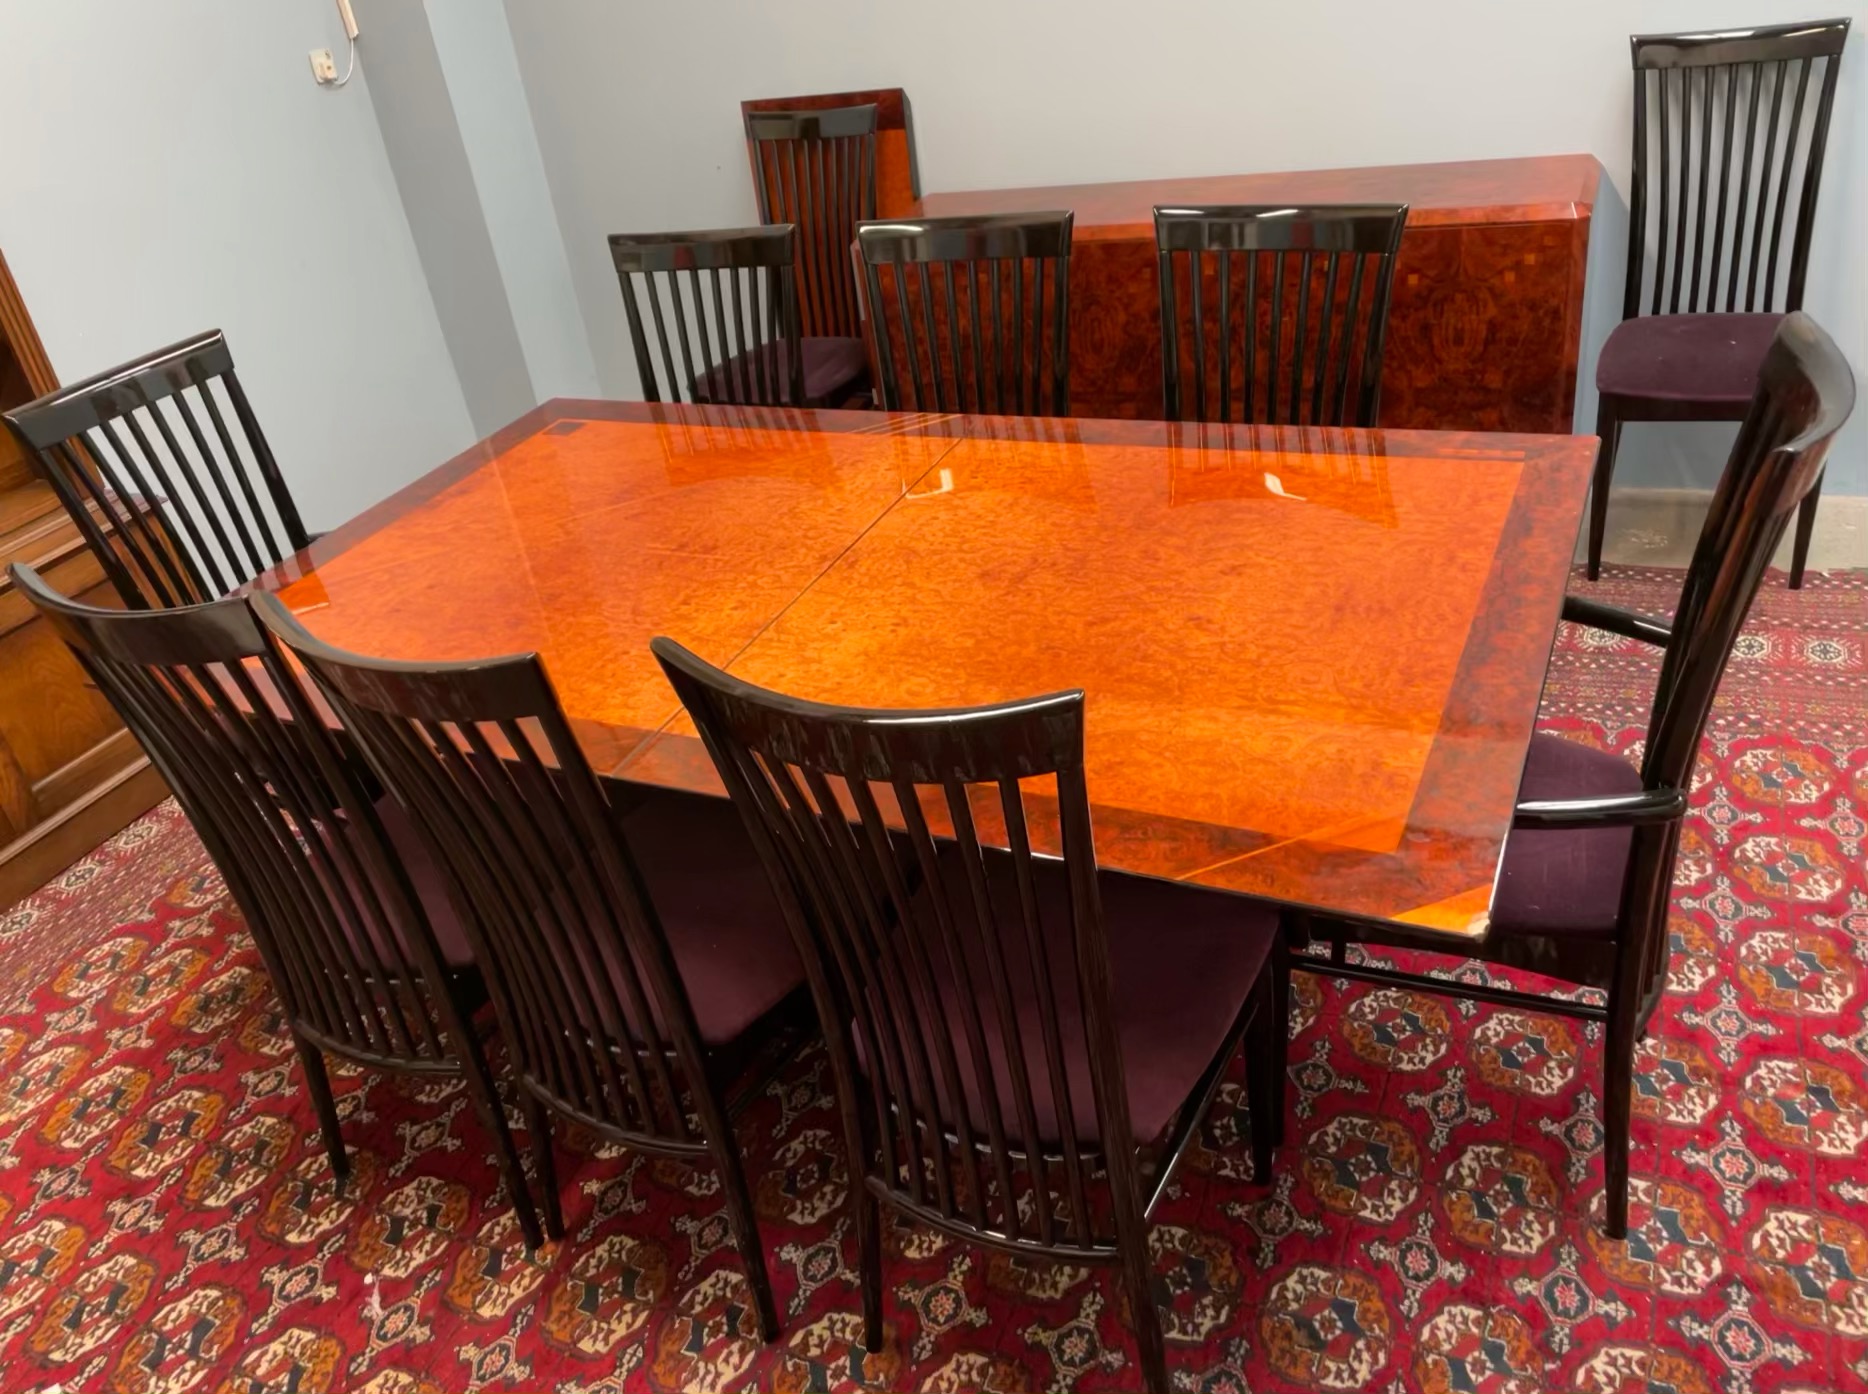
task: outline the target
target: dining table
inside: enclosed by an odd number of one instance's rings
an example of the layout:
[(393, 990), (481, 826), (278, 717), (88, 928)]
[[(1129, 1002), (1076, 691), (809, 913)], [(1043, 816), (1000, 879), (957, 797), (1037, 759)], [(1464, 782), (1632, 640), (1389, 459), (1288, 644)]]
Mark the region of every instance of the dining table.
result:
[(1078, 688), (1086, 693), (1085, 767), (1099, 867), (1111, 872), (1167, 878), (1312, 911), (1481, 936), (1557, 630), (1596, 445), (1593, 437), (1231, 425), (552, 400), (371, 508), (261, 578), (318, 638), (365, 655), (432, 662), (537, 652), (592, 766), (607, 779), (725, 795), (704, 748), (648, 648), (665, 634), (742, 679), (802, 698), (874, 707), (955, 708)]

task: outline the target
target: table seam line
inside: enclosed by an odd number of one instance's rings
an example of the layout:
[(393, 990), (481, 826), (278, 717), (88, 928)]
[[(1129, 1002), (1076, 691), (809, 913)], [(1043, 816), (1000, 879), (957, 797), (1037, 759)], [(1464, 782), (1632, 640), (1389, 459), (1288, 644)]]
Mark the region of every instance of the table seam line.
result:
[[(732, 666), (851, 551), (892, 513), (931, 472), (968, 438), (955, 436), (944, 450), (928, 462), (922, 473), (905, 482), (898, 494), (821, 568), (796, 594), (760, 625), (753, 635), (719, 666), (724, 671), (730, 671)], [(618, 770), (657, 737), (667, 733), (669, 727), (685, 713), (685, 708), (677, 703), (676, 711), (667, 717), (617, 765)]]
[(808, 580), (795, 595), (759, 626), (755, 633), (721, 665), (723, 670), (728, 670), (826, 576), (838, 564), (895, 510), (928, 475), (963, 442), (965, 438), (957, 437), (951, 440), (948, 447), (928, 462), (922, 473), (904, 484), (893, 500), (867, 524)]

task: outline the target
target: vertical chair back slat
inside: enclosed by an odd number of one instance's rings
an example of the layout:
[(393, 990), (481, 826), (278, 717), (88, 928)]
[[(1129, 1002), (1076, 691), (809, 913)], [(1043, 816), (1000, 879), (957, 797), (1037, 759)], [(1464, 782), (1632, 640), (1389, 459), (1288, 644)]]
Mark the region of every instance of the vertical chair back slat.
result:
[[(1004, 1120), (1007, 1111), (992, 1080), (992, 1061), (985, 1044), (975, 976), (970, 965), (975, 954), (985, 964), (987, 985), (1001, 1041), (1017, 1041), (1017, 1023), (1003, 953), (1003, 938), (975, 858), (963, 856), (971, 916), (955, 912), (945, 878), (940, 875), (937, 852), (912, 784), (899, 778), (891, 783), (909, 831), (916, 860), (956, 983), (975, 992), (973, 1000), (961, 1003), (962, 1022), (972, 1057), (975, 1088), (983, 1101), (993, 1170), (1001, 1192), (1001, 1224), (1007, 1234), (1017, 1237), (1020, 1225)], [(1002, 1051), (1013, 1089), (1013, 1111), (1020, 1124), (1020, 1141), (1029, 1166), (1043, 1155), (1023, 1051)], [(1053, 1238), (1048, 1205), (1037, 1208), (1042, 1243)]]
[(188, 603), (195, 589), (179, 568), (174, 547), (165, 535), (159, 535), (138, 495), (119, 492), (103, 481), (97, 468), (65, 442), (58, 442), (47, 451), (55, 466), (44, 473), (68, 514), (72, 516), (127, 606), (130, 596), (137, 596), (140, 608), (164, 608)]
[(464, 915), (513, 1048), (520, 1081), (531, 1096), (618, 1139), (672, 1152), (698, 1153), (724, 1134), (725, 1121), (709, 1080), (698, 1025), (662, 927), (603, 789), (577, 744), (539, 660), (533, 654), (469, 663), (413, 664), (348, 655), (312, 638), (273, 598), (253, 602), (264, 622), (301, 661), (382, 781), (420, 828)]
[[(4, 416), (40, 477), (51, 486), (127, 607), (141, 609), (192, 605), (218, 598), (310, 543), (310, 539), (237, 377), (223, 335), (215, 331), (193, 337), (9, 411)], [(237, 439), (218, 398), (224, 397), (239, 428)]]
[[(1792, 516), (1817, 484), (1833, 437), (1854, 408), (1854, 373), (1830, 337), (1806, 315), (1794, 311), (1785, 318), (1764, 358), (1756, 391), (1715, 492), (1684, 582), (1661, 667), (1642, 757), (1642, 781), (1648, 789), (1691, 789), (1698, 753), (1718, 687), (1755, 596)], [(1651, 978), (1665, 963), (1668, 909), (1680, 822), (1676, 819), (1635, 829), (1621, 918), (1631, 929), (1631, 951), (1645, 963)]]
[(60, 598), (27, 568), (15, 577), (143, 743), (223, 869), (278, 987), (289, 1022), (325, 1048), (369, 1062), (421, 1069), (454, 1070), (463, 1031), (428, 919), (377, 814), (376, 806), (342, 745), (240, 599), (152, 611), (97, 611)]
[[(1092, 1242), (1084, 1159), (1074, 1125), (1068, 1121), (1075, 1118), (1058, 1012), (1058, 996), (1044, 939), (1032, 877), (1032, 855), (1017, 781), (1002, 774), (997, 781), (1010, 845), (1020, 920), (1029, 971), (1037, 988), (1043, 1034), (1044, 1057), (1056, 1113), (1064, 1123), (1060, 1130), (1066, 1195), (1078, 1245)], [(964, 837), (971, 853), (977, 854), (978, 846), (970, 817), (966, 818)], [(1060, 801), (1065, 772), (1059, 771)]]
[[(1310, 409), (1312, 422), (1322, 420), (1326, 401), (1330, 399), (1330, 345), (1334, 322), (1334, 316), (1326, 314), (1319, 319), (1317, 346), (1317, 367), (1314, 378)], [(1327, 264), (1321, 304), (1327, 307), (1335, 305), (1338, 277), (1342, 258), (1330, 255), (1326, 260)], [(1359, 266), (1363, 258), (1356, 258)]]
[[(1069, 212), (862, 223), (856, 233), (863, 292), (862, 312), (880, 374), (880, 398), (884, 408), (1004, 414), (1068, 415), (1068, 268), (1073, 217)], [(982, 273), (988, 286), (983, 305), (978, 290)], [(1030, 265), (1031, 296), (1025, 296), (1026, 265)]]
[[(385, 723), (379, 735), (400, 748), (393, 760), (406, 777), (400, 792), (413, 816), (442, 843), (472, 849), (471, 865), (463, 865), (462, 890), (471, 904), (527, 907), (534, 902), (496, 821), (472, 817), (455, 794), (461, 780), (473, 777), (471, 766), (456, 768), (467, 757), (452, 739), (438, 742), (415, 722), (400, 726)], [(508, 972), (488, 974), (489, 991), (502, 1014), (535, 1053), (520, 1059), (550, 1058), (557, 1068), (555, 1078), (580, 1091), (579, 1098), (592, 1101), (602, 1094), (587, 1056), (571, 1051), (567, 1038), (549, 1031), (554, 978), (548, 953), (541, 962), (538, 952), (544, 937), (515, 947), (507, 962)]]
[[(215, 598), (218, 592), (216, 579), (205, 574), (210, 564), (199, 529), (159, 462), (152, 460), (133, 415), (126, 413), (116, 422), (104, 419), (98, 423), (96, 440), (108, 451), (95, 457), (114, 463), (116, 476), (131, 487), (133, 499), (162, 499), (171, 503), (173, 524), (178, 525), (186, 537), (173, 539), (181, 546), (175, 555), (186, 577), (191, 599)], [(141, 451), (132, 450), (117, 430), (118, 421)]]
[[(805, 961), (824, 1024), (845, 1118), (866, 1119), (849, 1140), (870, 1189), (924, 1220), (1034, 1254), (1112, 1256), (1112, 1214), (1139, 1214), (1127, 1190), (1112, 1200), (1106, 1187), (1134, 1189), (1134, 1149), (1113, 1010), (1082, 767), (1082, 694), (1068, 693), (995, 707), (943, 712), (890, 712), (821, 706), (757, 689), (717, 670), (666, 638), (651, 645), (702, 736), (760, 852)], [(1025, 809), (1030, 799), (1061, 810), (1068, 902), (1042, 892)], [(1055, 1128), (1040, 1123), (1039, 1091), (1049, 1098)], [(1088, 1100), (1072, 1060), (1089, 1067)]]
[(804, 381), (794, 262), (797, 229), (789, 223), (768, 227), (654, 234), (613, 234), (608, 241), (623, 298), (633, 357), (644, 400), (744, 405), (803, 405)]
[[(1026, 390), (1027, 381), (1022, 366), (1025, 360), (1025, 333), (1027, 318), (1024, 307), (1024, 259), (1018, 258), (1011, 261), (1011, 322), (1013, 338), (1012, 354), (1001, 366), (1001, 399), (997, 406), (999, 414), (1028, 414), (1031, 409)], [(1009, 381), (1014, 406), (1007, 407), (1005, 387)], [(1000, 262), (995, 258), (991, 264), (996, 272)]]
[(1854, 405), (1853, 375), (1831, 339), (1808, 317), (1799, 313), (1787, 318), (1766, 355), (1758, 389), (1717, 486), (1682, 591), (1660, 677), (1644, 757), (1644, 772), (1650, 785), (1690, 788), (1692, 768), (1716, 690), (1758, 587), (1790, 519), (1820, 474), (1832, 437)]
[[(922, 332), (921, 345), (925, 351), (928, 368), (926, 395), (936, 411), (949, 411), (948, 381), (942, 375), (940, 359), (940, 342), (935, 330), (935, 316), (929, 269), (925, 262), (913, 266), (918, 282)], [(920, 358), (917, 354), (914, 359), (918, 374)], [(958, 332), (949, 321), (950, 332)]]
[[(178, 395), (168, 400), (194, 447), (196, 457), (204, 463), (216, 494), (230, 498), (234, 487), (239, 488), (239, 500), (247, 510), (230, 509), (228, 520), (240, 543), (240, 558), (249, 574), (256, 575), (272, 564), (269, 548), (262, 548), (247, 520), (264, 516), (249, 473), (237, 471), (231, 485), (222, 468), (221, 458), (210, 443), (186, 396)], [(228, 460), (237, 458), (236, 449), (210, 396), (205, 399), (220, 444)], [(158, 405), (150, 410), (161, 425), (173, 457), (183, 459), (183, 452), (173, 439)], [(223, 543), (230, 558), (235, 555), (232, 547)]]
[[(222, 551), (231, 552), (230, 544), (217, 516), (212, 511), (198, 475), (180, 467), (173, 477), (164, 465), (162, 455), (154, 448), (137, 412), (131, 411), (121, 419), (134, 441), (140, 456), (146, 461), (164, 496), (177, 500), (181, 505), (177, 510), (214, 594), (224, 594), (232, 585), (229, 574), (220, 564)], [(182, 458), (179, 448), (152, 406), (145, 409), (154, 417), (158, 435), (170, 449), (171, 457), (179, 463)], [(203, 526), (212, 536), (212, 544), (203, 531)]]
[[(857, 783), (848, 788), (857, 812), (866, 855), (865, 865), (886, 889), (886, 909), (896, 923), (906, 923), (913, 917), (912, 895), (891, 837), (891, 832), (868, 783)], [(969, 1219), (977, 1226), (987, 1225), (986, 1198), (971, 1120), (963, 1113), (955, 1121), (963, 1197)], [(938, 990), (938, 955), (915, 936), (905, 936), (914, 975), (914, 988), (925, 1011), (940, 1012), (944, 1002)], [(947, 1032), (929, 1031), (936, 1045), (942, 1092), (945, 1098), (964, 1098), (965, 1088), (954, 1041)], [(966, 996), (965, 979), (961, 978), (960, 1015), (975, 1065), (984, 1059), (977, 1017), (977, 1003)], [(953, 919), (943, 903), (936, 901), (935, 923), (947, 963), (955, 962)], [(886, 921), (879, 932), (887, 935)], [(901, 789), (890, 790), (899, 797)]]
[[(938, 1032), (939, 999), (922, 990), (914, 970), (915, 954), (909, 939), (892, 934), (871, 895), (872, 873), (849, 856), (853, 829), (846, 823), (838, 800), (820, 770), (805, 768), (803, 772), (827, 846), (833, 851), (825, 869), (843, 885), (852, 916), (888, 1008), (880, 1014), (903, 1064), (903, 1074), (897, 1086), (916, 1173), (925, 1167), (941, 1210), (951, 1214), (954, 1203), (954, 1178), (936, 1094), (930, 1038)], [(911, 1174), (911, 1189), (925, 1183)], [(925, 1141), (925, 1159), (919, 1152)]]
[(1699, 33), (1632, 36), (1635, 114), (1624, 318), (1661, 313), (1776, 312), (1801, 308), (1814, 216), (1848, 19)]
[(1685, 246), (1691, 221), (1687, 215), (1692, 163), (1692, 69), (1680, 71), (1678, 86), (1680, 90), (1678, 164), (1680, 185), (1677, 199), (1678, 215), (1676, 219), (1669, 307), (1669, 313), (1679, 313)]
[(849, 255), (858, 222), (876, 216), (877, 107), (870, 103), (856, 106), (794, 111), (746, 111), (745, 134), (752, 154), (759, 216), (765, 224), (791, 223), (798, 227), (795, 262), (803, 335), (857, 338), (861, 333), (854, 270)]
[[(1250, 423), (1373, 426), (1378, 419), (1381, 370), (1392, 275), (1408, 209), (1400, 204), (1355, 206), (1156, 208), (1155, 215), (1163, 342), (1163, 405), (1166, 418)], [(1347, 294), (1339, 294), (1347, 262)], [(1375, 271), (1365, 296), (1365, 274)]]

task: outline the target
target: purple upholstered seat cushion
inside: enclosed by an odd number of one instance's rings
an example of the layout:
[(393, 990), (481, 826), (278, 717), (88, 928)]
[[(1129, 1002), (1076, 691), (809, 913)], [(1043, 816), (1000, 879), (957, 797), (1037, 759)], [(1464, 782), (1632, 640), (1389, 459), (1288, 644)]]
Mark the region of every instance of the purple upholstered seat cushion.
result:
[[(1605, 937), (1615, 932), (1632, 839), (1629, 828), (1513, 830), (1507, 840), (1490, 920), (1492, 932)], [(1533, 736), (1520, 791), (1523, 801), (1630, 794), (1643, 788), (1638, 770), (1621, 756), (1553, 736)]]
[[(868, 375), (867, 352), (862, 338), (836, 337), (806, 337), (800, 340), (805, 400), (813, 403), (839, 401)], [(695, 402), (739, 401), (747, 394), (740, 384), (741, 372), (753, 393), (760, 393), (757, 359), (749, 359), (742, 367), (737, 366), (742, 355), (738, 355), (696, 378), (693, 394)], [(764, 355), (767, 376), (765, 388), (773, 401), (786, 401), (790, 359), (789, 346), (782, 339), (762, 345), (755, 353)]]
[(656, 788), (619, 821), (684, 980), (703, 1042), (712, 1045), (732, 1041), (805, 981), (802, 966), (761, 863), (735, 808), (724, 799)]
[[(1278, 927), (1275, 911), (1239, 897), (1146, 878), (1104, 874), (1098, 881), (1110, 951), (1112, 995), (1134, 1137), (1144, 1143), (1160, 1136), (1212, 1061), (1266, 966)], [(1060, 862), (1034, 862), (1035, 890), (1057, 1001), (1071, 1118), (1079, 1140), (1099, 1137), (1082, 1013), (1069, 958), (1070, 921), (1066, 871)], [(1002, 853), (987, 853), (988, 879), (1002, 938), (1038, 1130), (1047, 1142), (1060, 1138), (1060, 1112), (1048, 1075), (1039, 1000), (1023, 953), (1022, 924), (1010, 859)], [(970, 970), (981, 1005), (981, 1027), (1009, 1142), (1023, 1137), (1002, 1032), (976, 945)], [(968, 1121), (984, 1136), (987, 1114), (966, 1044), (958, 989), (942, 954), (933, 954), (933, 969), (952, 1030)], [(950, 847), (942, 859), (952, 905), (971, 905), (962, 863)], [(945, 1088), (938, 1085), (943, 1114), (951, 1112)], [(929, 1039), (929, 1060), (939, 1061), (934, 1041)], [(868, 1068), (858, 1040), (858, 1065)]]
[(378, 818), (401, 862), (411, 885), (426, 912), (442, 961), (452, 968), (471, 967), (477, 962), (467, 935), (447, 889), (446, 877), (430, 851), (426, 839), (419, 833), (407, 813), (394, 797), (386, 794), (375, 802)]
[(1751, 399), (1763, 359), (1783, 317), (1776, 314), (1680, 314), (1643, 316), (1623, 321), (1609, 336), (1598, 361), (1596, 379), (1599, 391), (1646, 399), (1683, 402), (1742, 403)]
[[(803, 982), (802, 968), (756, 853), (734, 808), (725, 800), (661, 789), (648, 792), (619, 822), (663, 928), (690, 999), (703, 1042), (717, 1045), (733, 1040)], [(474, 956), (439, 867), (399, 804), (387, 797), (377, 804), (382, 821), (426, 910), (444, 961), (454, 966), (473, 965)], [(614, 972), (618, 994), (625, 993), (620, 972)]]

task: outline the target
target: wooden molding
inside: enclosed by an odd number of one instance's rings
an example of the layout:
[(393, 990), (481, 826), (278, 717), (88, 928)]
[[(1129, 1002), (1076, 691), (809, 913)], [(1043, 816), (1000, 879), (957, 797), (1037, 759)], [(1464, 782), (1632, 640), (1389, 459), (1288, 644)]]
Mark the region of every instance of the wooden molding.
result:
[(59, 384), (36, 328), (27, 312), (16, 282), (11, 273), (3, 253), (0, 253), (0, 336), (10, 347), (12, 354), (19, 363), (34, 394), (43, 395), (56, 389)]
[(155, 768), (141, 754), (70, 804), (0, 849), (0, 908), (9, 908), (169, 796), (168, 788)]
[[(13, 904), (167, 796), (167, 787), (46, 623), (10, 585), (0, 581), (0, 843), (0, 909)], [(0, 433), (0, 566), (12, 560), (31, 561), (62, 592), (92, 603), (111, 599), (103, 571), (78, 530), (8, 434)], [(10, 406), (57, 389), (59, 382), (5, 260), (0, 256), (0, 405)]]

